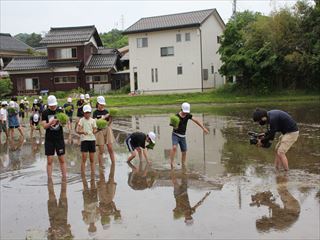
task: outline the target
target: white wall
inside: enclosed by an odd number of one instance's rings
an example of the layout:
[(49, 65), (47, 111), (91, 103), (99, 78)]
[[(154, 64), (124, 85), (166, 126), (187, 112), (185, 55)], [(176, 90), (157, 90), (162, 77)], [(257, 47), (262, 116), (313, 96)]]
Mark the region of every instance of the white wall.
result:
[[(221, 36), (223, 33), (223, 29), (213, 14), (200, 26), (202, 37), (202, 59), (203, 69), (208, 69), (208, 76), (209, 76), (208, 80), (205, 80), (203, 84), (204, 88), (218, 87), (224, 84), (224, 77), (219, 74), (218, 69), (221, 67), (222, 63), (220, 60), (220, 56), (217, 52), (220, 45), (217, 41), (217, 36)], [(214, 74), (212, 74), (211, 70), (211, 66), (214, 66)]]
[[(131, 90), (134, 91), (134, 69), (136, 69), (138, 76), (138, 89), (143, 90), (143, 92), (151, 92), (149, 91), (165, 92), (170, 90), (175, 92), (179, 91), (201, 91), (200, 42), (200, 38), (199, 31), (195, 28), (190, 29), (172, 30), (135, 34), (129, 34), (130, 64), (130, 72)], [(174, 56), (161, 57), (160, 52), (160, 47), (169, 47), (174, 46)], [(137, 38), (142, 38), (147, 36), (148, 40), (148, 47), (144, 48), (137, 48)], [(152, 82), (151, 73), (152, 68), (158, 68), (158, 82)], [(177, 75), (177, 66), (183, 66), (183, 75)], [(182, 37), (182, 42), (176, 42), (176, 33), (181, 33)], [(191, 41), (185, 41), (185, 33), (190, 32)]]

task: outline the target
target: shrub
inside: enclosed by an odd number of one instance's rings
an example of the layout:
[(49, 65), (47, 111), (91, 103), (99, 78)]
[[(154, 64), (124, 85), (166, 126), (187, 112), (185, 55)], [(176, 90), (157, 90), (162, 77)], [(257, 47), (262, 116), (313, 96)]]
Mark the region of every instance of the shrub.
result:
[(57, 91), (52, 94), (55, 95), (57, 99), (62, 99), (67, 97), (68, 95), (68, 93), (64, 91)]
[(4, 78), (0, 78), (0, 97), (5, 96), (11, 93), (12, 89), (12, 83), (10, 78), (8, 77)]

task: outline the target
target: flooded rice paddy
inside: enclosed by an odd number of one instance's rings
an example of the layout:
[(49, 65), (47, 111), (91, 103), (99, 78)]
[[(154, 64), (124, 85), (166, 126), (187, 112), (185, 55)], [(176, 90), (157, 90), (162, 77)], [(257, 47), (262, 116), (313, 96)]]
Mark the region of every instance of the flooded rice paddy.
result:
[[(276, 173), (273, 168), (273, 146), (269, 149), (260, 149), (248, 144), (248, 130), (264, 130), (251, 122), (252, 108), (242, 107), (231, 108), (222, 116), (207, 114), (194, 114), (195, 117), (204, 122), (210, 132), (207, 136), (191, 121), (188, 125), (187, 136), (188, 150), (186, 168), (179, 164), (172, 170), (169, 164), (169, 154), (171, 146), (171, 128), (168, 123), (168, 115), (150, 115), (116, 118), (114, 122), (114, 132), (117, 142), (114, 147), (116, 154), (116, 164), (111, 165), (108, 154), (104, 155), (105, 169), (97, 167), (95, 176), (90, 176), (89, 165), (85, 174), (80, 171), (81, 155), (76, 136), (65, 133), (68, 176), (67, 181), (62, 181), (57, 159), (54, 163), (53, 181), (48, 182), (46, 172), (46, 158), (42, 141), (38, 136), (30, 140), (28, 129), (26, 141), (16, 139), (13, 144), (4, 144), (0, 146), (1, 213), (0, 238), (5, 239), (187, 239), (319, 239), (320, 235), (320, 109), (319, 103), (305, 106), (283, 106), (298, 122), (300, 133), (298, 141), (287, 154), (290, 168), (289, 173)], [(153, 165), (147, 165), (144, 161), (134, 160), (130, 166), (126, 162), (129, 153), (123, 143), (127, 134), (133, 131), (147, 132), (152, 130), (159, 136), (154, 151), (149, 151)], [(180, 162), (181, 154), (178, 150), (176, 164)]]

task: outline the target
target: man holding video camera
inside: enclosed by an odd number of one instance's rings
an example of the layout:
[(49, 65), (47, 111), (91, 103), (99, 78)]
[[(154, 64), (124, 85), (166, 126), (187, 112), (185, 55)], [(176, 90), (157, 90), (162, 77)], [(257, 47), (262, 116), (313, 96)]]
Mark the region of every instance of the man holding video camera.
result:
[(273, 110), (267, 111), (263, 109), (256, 109), (253, 114), (253, 118), (254, 122), (258, 122), (262, 126), (267, 124), (267, 132), (260, 135), (262, 136), (258, 140), (257, 146), (262, 146), (262, 142), (266, 142), (274, 139), (276, 132), (280, 132), (282, 133), (277, 144), (275, 148), (276, 151), (275, 156), (275, 167), (278, 171), (282, 165), (285, 171), (289, 170), (288, 164), (288, 160), (285, 154), (297, 140), (299, 135), (299, 131), (296, 123), (291, 116), (287, 113), (283, 111), (279, 110)]

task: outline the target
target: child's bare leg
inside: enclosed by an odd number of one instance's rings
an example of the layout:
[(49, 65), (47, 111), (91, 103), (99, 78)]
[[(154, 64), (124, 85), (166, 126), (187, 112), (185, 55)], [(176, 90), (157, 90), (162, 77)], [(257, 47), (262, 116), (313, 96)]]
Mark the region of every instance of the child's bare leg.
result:
[(170, 161), (172, 167), (174, 163), (174, 161), (175, 156), (177, 149), (177, 145), (173, 145), (171, 150), (170, 153)]
[(187, 152), (185, 151), (183, 152), (182, 153), (181, 160), (181, 164), (184, 165), (185, 165), (186, 161), (186, 156)]
[(108, 143), (107, 146), (107, 147), (110, 157), (112, 163), (115, 163), (115, 157), (112, 145), (112, 143)]
[(18, 129), (19, 132), (22, 137), (24, 137), (24, 134), (21, 126), (19, 126)]
[(90, 162), (91, 174), (92, 178), (95, 174), (95, 165), (94, 156), (94, 152), (90, 152), (89, 154)]
[(132, 151), (130, 156), (128, 158), (127, 162), (131, 162), (136, 156), (136, 151)]
[(64, 155), (60, 155), (62, 156), (58, 156), (59, 161), (60, 165), (60, 169), (62, 174), (62, 178), (65, 179), (66, 179), (66, 173), (67, 171), (66, 164), (65, 160)]

